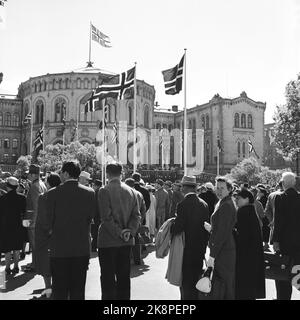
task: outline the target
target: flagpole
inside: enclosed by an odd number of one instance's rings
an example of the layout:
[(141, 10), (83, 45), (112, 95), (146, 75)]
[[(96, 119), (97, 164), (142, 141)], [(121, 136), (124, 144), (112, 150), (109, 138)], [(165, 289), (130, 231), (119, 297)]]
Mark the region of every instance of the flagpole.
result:
[(105, 100), (102, 100), (102, 185), (105, 186), (105, 153), (106, 149), (105, 142), (105, 109)]
[(136, 172), (137, 168), (137, 164), (136, 149), (136, 145), (137, 131), (136, 133), (137, 127), (137, 88), (136, 77), (137, 67), (136, 69), (137, 64), (135, 61), (135, 67), (134, 86), (134, 126), (133, 131), (134, 129), (134, 134), (133, 141), (134, 139), (133, 152), (133, 171)]
[(42, 135), (43, 139), (42, 144), (43, 146), (42, 147), (44, 152), (45, 146), (45, 142), (44, 144), (45, 140), (45, 131), (44, 127), (45, 117), (45, 111), (43, 106), (43, 113), (42, 128)]
[(88, 67), (90, 65), (91, 61), (91, 25), (92, 25), (90, 20), (90, 29), (89, 44), (89, 60)]
[(218, 146), (217, 149), (217, 176), (219, 176), (219, 166), (220, 154), (220, 150)]
[(185, 53), (184, 64), (184, 159), (183, 161), (184, 175), (187, 175), (187, 135), (186, 131), (187, 125), (187, 118), (186, 99), (186, 53), (187, 49), (184, 49)]
[(30, 132), (30, 155), (32, 155), (32, 150), (33, 152), (32, 148), (33, 132), (33, 104), (31, 107), (31, 116), (30, 123), (31, 127)]

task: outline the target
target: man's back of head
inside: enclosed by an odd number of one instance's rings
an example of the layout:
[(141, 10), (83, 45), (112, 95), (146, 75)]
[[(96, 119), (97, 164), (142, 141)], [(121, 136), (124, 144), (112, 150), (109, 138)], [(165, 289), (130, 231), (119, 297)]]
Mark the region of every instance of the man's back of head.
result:
[(135, 182), (140, 182), (141, 178), (141, 174), (137, 172), (136, 172), (132, 174), (132, 178), (133, 178)]
[(282, 183), (284, 190), (286, 190), (290, 188), (295, 188), (296, 182), (296, 177), (294, 173), (290, 172), (284, 172), (282, 175)]
[(113, 164), (108, 164), (106, 167), (106, 172), (109, 180), (110, 179), (115, 178), (119, 178), (121, 176), (122, 172), (122, 165), (119, 163), (111, 163)]
[(125, 181), (125, 185), (126, 183), (129, 187), (134, 188), (135, 184), (135, 180), (132, 178), (127, 178)]
[(69, 161), (71, 162), (65, 162), (62, 167), (61, 171), (63, 176), (63, 180), (65, 181), (71, 179), (78, 179), (81, 172), (81, 168), (79, 163), (74, 161)]

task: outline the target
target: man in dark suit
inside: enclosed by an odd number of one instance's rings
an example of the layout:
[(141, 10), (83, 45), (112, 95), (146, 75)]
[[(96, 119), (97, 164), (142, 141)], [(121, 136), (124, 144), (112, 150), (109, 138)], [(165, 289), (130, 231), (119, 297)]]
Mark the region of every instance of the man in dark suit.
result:
[[(134, 173), (132, 176), (132, 177), (135, 181), (135, 185), (134, 186), (136, 190), (140, 192), (143, 196), (145, 203), (146, 207), (146, 211), (148, 211), (151, 202), (150, 201), (150, 194), (148, 190), (142, 186), (141, 185), (141, 175), (138, 173)], [(144, 220), (142, 224), (145, 224), (145, 222)]]
[(182, 180), (182, 191), (184, 195), (184, 200), (177, 205), (177, 215), (174, 224), (171, 229), (172, 236), (185, 232), (185, 244), (182, 269), (182, 276), (181, 299), (184, 300), (198, 300), (198, 292), (195, 286), (201, 275), (203, 267), (203, 262), (208, 241), (208, 234), (204, 227), (204, 222), (208, 222), (209, 218), (209, 212), (208, 205), (201, 199), (197, 195), (196, 191), (197, 185), (195, 177), (184, 176)]
[[(282, 174), (282, 184), (284, 192), (277, 195), (275, 199), (274, 225), (273, 238), (273, 247), (276, 252), (280, 251), (284, 255), (290, 256), (294, 260), (294, 264), (299, 264), (300, 248), (300, 215), (299, 211), (300, 205), (300, 194), (295, 190), (296, 182), (296, 176), (290, 172), (286, 172)], [(277, 292), (277, 300), (290, 300), (292, 295), (292, 284), (288, 281), (275, 281)]]
[(68, 299), (77, 300), (84, 300), (85, 294), (86, 273), (88, 268), (90, 251), (90, 226), (95, 210), (95, 197), (94, 190), (88, 187), (79, 184), (78, 179), (81, 171), (79, 163), (73, 162), (67, 162), (63, 164), (61, 171), (61, 178), (64, 183), (54, 189), (48, 190), (47, 205), (47, 209), (46, 228), (51, 235), (50, 242), (50, 263), (53, 280), (52, 290), (54, 300), (64, 300)]

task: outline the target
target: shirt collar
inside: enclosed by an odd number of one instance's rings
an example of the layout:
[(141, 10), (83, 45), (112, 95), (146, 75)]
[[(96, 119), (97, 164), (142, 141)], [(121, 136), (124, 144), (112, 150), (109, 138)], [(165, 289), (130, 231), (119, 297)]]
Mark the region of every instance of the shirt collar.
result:
[(196, 195), (196, 192), (191, 192), (187, 193), (184, 197), (186, 197), (190, 195)]

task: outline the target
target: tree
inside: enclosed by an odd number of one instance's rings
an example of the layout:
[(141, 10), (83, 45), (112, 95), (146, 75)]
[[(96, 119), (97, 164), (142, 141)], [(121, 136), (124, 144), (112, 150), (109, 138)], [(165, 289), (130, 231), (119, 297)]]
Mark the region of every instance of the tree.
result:
[(296, 159), (297, 155), (300, 151), (300, 73), (297, 80), (293, 80), (288, 83), (286, 87), (286, 104), (281, 106), (277, 106), (276, 111), (274, 117), (275, 124), (274, 128), (275, 132), (275, 140), (279, 150), (283, 155), (292, 159)]
[(14, 174), (14, 176), (18, 177), (18, 178), (22, 177), (29, 168), (30, 165), (32, 160), (32, 156), (31, 155), (28, 155), (24, 156), (20, 156), (17, 161), (17, 169)]

